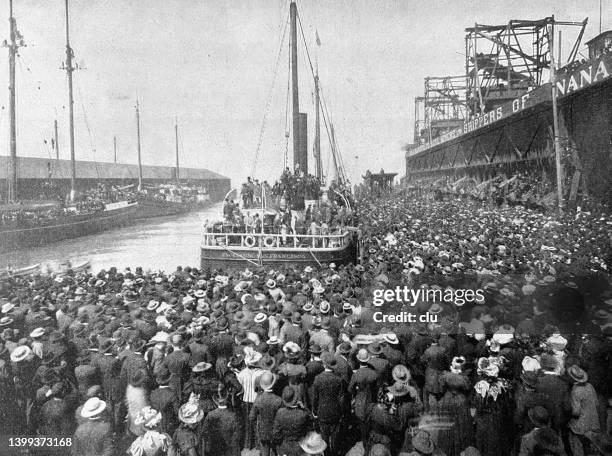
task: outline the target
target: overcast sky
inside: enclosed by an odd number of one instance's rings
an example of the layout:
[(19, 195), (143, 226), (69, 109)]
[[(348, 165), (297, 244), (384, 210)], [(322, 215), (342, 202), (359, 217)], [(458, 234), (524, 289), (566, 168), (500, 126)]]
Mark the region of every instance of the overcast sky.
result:
[[(75, 72), (76, 159), (113, 161), (113, 136), (117, 137), (119, 162), (136, 163), (135, 96), (139, 96), (141, 108), (142, 155), (144, 164), (174, 165), (174, 116), (178, 116), (181, 166), (204, 167), (233, 178), (234, 184), (252, 173), (261, 126), (274, 74), (274, 65), (288, 8), (289, 0), (71, 0), (71, 42), (77, 61), (85, 69)], [(300, 0), (298, 6), (312, 58), (318, 60), (321, 82), (348, 174), (354, 180), (368, 169), (404, 172), (402, 145), (412, 140), (414, 97), (422, 95), (424, 77), (463, 74), (464, 29), (475, 24), (505, 23), (510, 19), (535, 19), (554, 14), (558, 20), (579, 20), (590, 17), (585, 38), (596, 36), (599, 26), (599, 0), (494, 1), (490, 0)], [(17, 66), (18, 126), (18, 155), (49, 157), (55, 154), (44, 140), (53, 137), (53, 119), (59, 119), (60, 157), (69, 158), (66, 75), (59, 69), (65, 55), (64, 0), (14, 0), (14, 14), (28, 47), (21, 48)], [(255, 174), (271, 180), (281, 173), (285, 152), (285, 108), (288, 77), (287, 50), (283, 49)], [(312, 88), (304, 53), (300, 50), (301, 110), (309, 114), (310, 142), (314, 123)], [(8, 94), (1, 95), (0, 153), (8, 155)], [(612, 6), (603, 0), (603, 30), (612, 29)], [(8, 60), (3, 53), (0, 86), (8, 87)], [(0, 35), (8, 38), (8, 20), (1, 20)], [(0, 17), (8, 18), (8, 1), (0, 4)], [(320, 37), (321, 47), (315, 45), (315, 29)], [(324, 158), (324, 170), (330, 170), (331, 162)]]

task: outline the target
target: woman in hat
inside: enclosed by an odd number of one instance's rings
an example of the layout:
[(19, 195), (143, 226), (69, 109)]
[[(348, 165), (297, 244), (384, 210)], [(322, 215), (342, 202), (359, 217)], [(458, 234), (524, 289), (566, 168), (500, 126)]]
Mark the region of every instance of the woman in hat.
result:
[(196, 395), (192, 395), (188, 401), (180, 407), (178, 416), (181, 423), (179, 427), (175, 432), (173, 436), (173, 440), (176, 445), (179, 456), (197, 456), (201, 454), (202, 441), (201, 443), (202, 427), (201, 423), (204, 416), (204, 412), (199, 406)]
[(145, 406), (139, 413), (135, 421), (143, 426), (145, 432), (132, 443), (127, 452), (131, 456), (173, 456), (175, 453), (174, 443), (169, 435), (160, 429), (160, 424), (162, 421), (162, 413), (149, 406)]
[(475, 383), (473, 396), (474, 418), (476, 426), (475, 433), (476, 448), (480, 450), (482, 454), (489, 454), (508, 455), (511, 448), (510, 442), (511, 436), (506, 430), (506, 425), (509, 420), (508, 415), (510, 409), (511, 385), (507, 380), (499, 377), (499, 366), (496, 358), (479, 358), (478, 365), (479, 382)]
[(217, 391), (220, 381), (214, 377), (214, 372), (212, 368), (212, 364), (204, 361), (202, 361), (192, 366), (190, 378), (185, 383), (183, 390), (183, 402), (186, 402), (192, 393), (199, 396), (199, 405), (206, 414), (215, 408), (213, 400), (213, 396)]

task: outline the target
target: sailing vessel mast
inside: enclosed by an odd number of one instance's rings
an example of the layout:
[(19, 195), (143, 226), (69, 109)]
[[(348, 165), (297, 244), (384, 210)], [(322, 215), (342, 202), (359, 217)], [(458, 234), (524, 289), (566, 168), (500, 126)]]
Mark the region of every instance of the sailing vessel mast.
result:
[(138, 166), (138, 191), (142, 190), (142, 174), (141, 151), (140, 127), (140, 122), (139, 103), (138, 98), (137, 98), (135, 107), (136, 111), (136, 115), (137, 137), (137, 144)]
[(76, 178), (75, 155), (74, 132), (74, 109), (73, 86), (73, 72), (76, 68), (73, 64), (74, 53), (70, 46), (69, 35), (69, 17), (68, 0), (65, 0), (66, 32), (66, 61), (62, 69), (67, 72), (69, 101), (68, 105), (69, 109), (69, 141), (71, 165), (71, 183), (70, 200), (74, 201), (75, 194)]
[(316, 162), (316, 176), (318, 179), (322, 179), (322, 165), (321, 160), (320, 137), (320, 102), (319, 83), (318, 68), (314, 78), (315, 84), (315, 129), (314, 150), (314, 154)]
[(59, 160), (59, 150), (58, 131), (58, 123), (56, 118), (54, 121), (54, 132), (55, 146), (56, 156), (56, 160)]
[(176, 115), (175, 117), (175, 144), (176, 166), (176, 176), (177, 184), (181, 185), (180, 184), (179, 163), (179, 155), (178, 134), (178, 121)]
[[(10, 132), (10, 177), (8, 183), (7, 201), (10, 202), (17, 200), (17, 155), (16, 151), (17, 147), (16, 140), (16, 91), (15, 62), (19, 47), (24, 46), (23, 39), (16, 26), (16, 21), (13, 15), (13, 1), (9, 0), (9, 5), (10, 15), (9, 19), (10, 27), (10, 43), (4, 41), (3, 45), (8, 48), (9, 52), (9, 120), (10, 124), (9, 128)], [(19, 39), (19, 44), (16, 40)]]
[(300, 125), (299, 102), (298, 79), (298, 67), (297, 44), (297, 7), (295, 1), (292, 1), (290, 5), (290, 20), (291, 70), (292, 92), (292, 112), (293, 134), (293, 143), (294, 167), (299, 166), (302, 171), (306, 174), (307, 170), (302, 169), (301, 144), (300, 138), (301, 136)]

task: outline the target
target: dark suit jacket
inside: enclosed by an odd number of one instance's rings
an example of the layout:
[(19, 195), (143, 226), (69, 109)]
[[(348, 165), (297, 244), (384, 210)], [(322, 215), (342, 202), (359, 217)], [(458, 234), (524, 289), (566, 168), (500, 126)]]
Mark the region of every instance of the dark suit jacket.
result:
[(348, 385), (351, 379), (353, 373), (352, 368), (347, 359), (346, 359), (341, 355), (335, 355), (336, 365), (333, 372), (337, 375)]
[(271, 392), (263, 392), (258, 395), (251, 410), (249, 418), (252, 423), (255, 423), (259, 439), (263, 441), (271, 441), (274, 421), (277, 412), (282, 406), (282, 399)]
[(343, 415), (344, 403), (344, 398), (346, 391), (346, 385), (341, 378), (332, 372), (325, 371), (316, 376), (313, 385), (312, 410), (321, 422), (326, 423), (337, 423)]
[(546, 407), (550, 415), (552, 426), (555, 430), (562, 430), (567, 423), (570, 409), (569, 388), (568, 383), (559, 376), (555, 375), (541, 375), (536, 386), (536, 392), (541, 393), (546, 399)]
[(173, 435), (175, 431), (179, 426), (178, 413), (180, 407), (180, 403), (179, 399), (174, 391), (168, 387), (163, 388), (158, 388), (150, 393), (150, 405), (156, 410), (161, 412), (162, 414), (161, 428), (170, 435)]
[(74, 435), (71, 448), (73, 456), (114, 456), (115, 452), (115, 446), (113, 442), (113, 434), (109, 423), (101, 421), (93, 421), (89, 420), (78, 427)]
[(240, 419), (235, 412), (227, 408), (223, 409), (219, 408), (210, 412), (204, 420), (202, 438), (206, 445), (205, 454), (208, 456), (240, 456), (240, 444), (238, 436), (241, 435)]
[(366, 410), (369, 404), (375, 400), (375, 392), (378, 376), (376, 372), (369, 367), (361, 367), (353, 373), (348, 389), (349, 393), (353, 395), (355, 401), (354, 408), (355, 415), (358, 419), (363, 420), (366, 418)]
[(273, 441), (278, 444), (291, 442), (298, 443), (311, 429), (312, 420), (310, 415), (306, 410), (299, 408), (294, 408), (282, 407), (277, 412), (274, 420), (273, 431)]

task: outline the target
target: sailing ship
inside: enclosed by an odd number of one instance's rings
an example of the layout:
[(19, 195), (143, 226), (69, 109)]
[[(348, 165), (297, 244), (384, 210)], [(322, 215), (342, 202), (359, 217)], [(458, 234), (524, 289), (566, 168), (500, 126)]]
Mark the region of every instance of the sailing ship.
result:
[[(74, 106), (72, 73), (77, 67), (73, 62), (74, 54), (70, 45), (68, 0), (65, 0), (66, 34), (66, 60), (63, 67), (67, 74), (68, 83), (69, 113), (69, 138), (71, 161), (71, 179), (70, 204), (62, 211), (62, 215), (49, 218), (35, 216), (41, 209), (35, 206), (8, 204), (3, 210), (11, 213), (18, 209), (34, 214), (32, 222), (7, 222), (0, 224), (0, 252), (4, 252), (29, 247), (39, 246), (58, 241), (92, 234), (127, 224), (133, 216), (138, 204), (130, 201), (119, 201), (105, 204), (94, 210), (82, 213), (77, 208), (75, 202), (76, 188), (75, 190), (76, 175), (74, 133)], [(17, 30), (16, 21), (13, 15), (13, 1), (9, 0), (10, 19), (10, 42), (6, 44), (9, 51), (9, 96), (10, 172), (8, 186), (8, 203), (18, 202), (17, 151), (15, 105), (15, 62), (18, 48), (23, 46), (23, 38)]]
[(178, 120), (175, 119), (175, 155), (176, 163), (175, 172), (176, 184), (170, 185), (144, 186), (142, 179), (141, 152), (140, 121), (140, 106), (137, 99), (136, 108), (137, 144), (139, 177), (139, 190), (138, 207), (134, 216), (136, 220), (179, 215), (195, 210), (204, 208), (210, 204), (210, 197), (204, 187), (193, 188), (189, 186), (183, 186), (180, 179), (179, 154)]
[[(205, 226), (200, 251), (201, 267), (215, 269), (240, 268), (267, 265), (280, 268), (287, 265), (319, 267), (326, 263), (344, 264), (354, 261), (357, 256), (356, 230), (346, 227), (341, 227), (339, 232), (332, 234), (317, 234), (277, 233), (265, 229), (265, 223), (261, 223), (261, 232), (236, 231), (237, 226), (227, 227), (221, 222)], [(295, 1), (291, 1), (289, 10), (290, 40), (289, 46), (292, 111), (293, 156), (294, 168), (304, 175), (308, 175), (307, 115), (300, 112), (298, 84), (298, 68), (297, 37), (298, 13)], [(319, 123), (320, 103), (320, 90), (318, 74), (314, 74), (316, 115), (314, 154), (317, 178), (322, 178), (320, 146), (320, 127)], [(345, 176), (341, 167), (333, 126), (328, 131), (336, 172), (339, 180)], [(261, 221), (275, 213), (266, 214), (266, 195), (262, 194)], [(293, 216), (302, 217), (304, 213), (293, 206), (292, 211)], [(330, 193), (337, 192), (331, 185), (332, 189)], [(302, 194), (302, 203), (298, 207), (304, 207)], [(348, 205), (348, 200), (340, 195)]]

